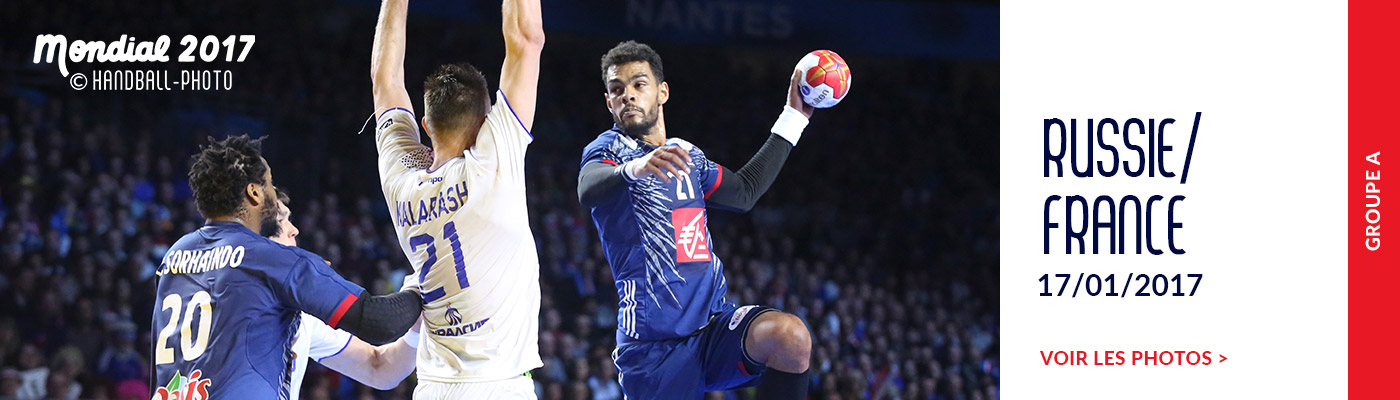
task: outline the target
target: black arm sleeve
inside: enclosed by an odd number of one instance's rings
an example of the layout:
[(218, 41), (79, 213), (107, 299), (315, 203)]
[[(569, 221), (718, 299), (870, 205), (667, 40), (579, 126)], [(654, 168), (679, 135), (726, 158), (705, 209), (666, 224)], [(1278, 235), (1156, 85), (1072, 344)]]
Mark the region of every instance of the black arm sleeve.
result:
[(380, 296), (369, 296), (367, 292), (363, 292), (357, 301), (353, 303), (339, 322), (337, 327), (350, 333), (369, 343), (377, 346), (392, 342), (407, 332), (418, 319), (422, 309), (421, 295), (412, 291), (402, 291), (392, 294)]
[(618, 191), (626, 187), (626, 180), (615, 166), (600, 162), (592, 162), (582, 168), (579, 175), (578, 194), (580, 203), (587, 207), (593, 207), (600, 203), (610, 195), (617, 195)]
[(731, 172), (726, 168), (723, 173), (732, 179), (722, 179), (718, 187), (706, 200), (707, 204), (718, 205), (722, 208), (742, 212), (748, 212), (773, 183), (794, 146), (786, 140), (775, 134), (771, 134), (769, 138), (754, 156), (738, 172)]

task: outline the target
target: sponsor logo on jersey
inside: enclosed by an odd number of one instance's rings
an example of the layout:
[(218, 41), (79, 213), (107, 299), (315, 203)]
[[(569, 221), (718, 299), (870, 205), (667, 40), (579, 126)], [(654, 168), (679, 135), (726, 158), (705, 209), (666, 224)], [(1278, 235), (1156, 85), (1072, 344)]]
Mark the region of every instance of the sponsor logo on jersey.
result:
[(707, 261), (711, 260), (706, 231), (706, 216), (704, 208), (680, 208), (673, 211), (672, 220), (675, 231), (675, 240), (677, 252), (676, 257), (676, 263)]
[(457, 325), (461, 323), (462, 319), (460, 313), (457, 309), (453, 308), (448, 308), (446, 313), (448, 320), (448, 325)]
[[(446, 328), (433, 330), (432, 333), (439, 336), (453, 337), (465, 335), (473, 332), (484, 326), (489, 320), (488, 318), (461, 326), (450, 326)], [(460, 321), (460, 316), (458, 316), (456, 320)], [(451, 319), (450, 314), (448, 319)]]
[(483, 319), (479, 321), (463, 324), (463, 318), (460, 311), (454, 307), (450, 307), (445, 311), (446, 327), (429, 331), (438, 336), (452, 337), (466, 335), (482, 328), (490, 318)]
[(736, 309), (728, 325), (728, 329), (732, 331), (736, 329), (747, 313), (756, 306), (752, 305), (748, 305)]
[(202, 379), (203, 374), (201, 370), (195, 370), (187, 377), (183, 376), (177, 371), (168, 384), (164, 387), (157, 388), (151, 400), (205, 400), (209, 399), (209, 395), (208, 388), (212, 383), (210, 379)]

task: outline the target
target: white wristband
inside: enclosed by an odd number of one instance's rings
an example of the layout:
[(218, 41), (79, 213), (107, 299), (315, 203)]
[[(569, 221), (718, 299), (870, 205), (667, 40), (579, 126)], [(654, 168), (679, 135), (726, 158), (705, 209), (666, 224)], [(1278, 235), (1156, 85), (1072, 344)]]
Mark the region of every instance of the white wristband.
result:
[(410, 329), (403, 335), (403, 339), (407, 345), (415, 349), (417, 349), (419, 345), (420, 337), (420, 333)]
[(809, 119), (799, 111), (789, 106), (785, 105), (783, 111), (773, 125), (771, 132), (778, 135), (788, 141), (795, 146), (798, 142), (803, 131), (809, 122)]
[(629, 182), (635, 182), (638, 178), (634, 176), (631, 170), (631, 166), (635, 163), (640, 163), (643, 159), (638, 158), (618, 166), (617, 168), (620, 169), (625, 179)]

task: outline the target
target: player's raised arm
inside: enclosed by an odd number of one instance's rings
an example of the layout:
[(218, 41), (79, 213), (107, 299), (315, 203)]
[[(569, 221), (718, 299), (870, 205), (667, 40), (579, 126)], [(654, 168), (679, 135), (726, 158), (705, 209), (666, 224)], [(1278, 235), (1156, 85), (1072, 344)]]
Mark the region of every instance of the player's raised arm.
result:
[(503, 0), (502, 5), (502, 27), (506, 50), (499, 85), (514, 113), (526, 130), (531, 130), (535, 114), (540, 66), (540, 55), (545, 41), (540, 0)]
[(405, 50), (406, 32), (407, 0), (383, 0), (374, 37), (371, 64), (371, 77), (373, 89), (373, 97), (376, 116), (391, 108), (403, 108), (412, 113), (412, 102), (405, 88), (403, 66)]
[(767, 190), (776, 178), (789, 154), (797, 142), (815, 108), (804, 101), (798, 89), (801, 72), (795, 70), (791, 78), (784, 109), (772, 128), (769, 138), (755, 155), (739, 171), (730, 171), (721, 166), (716, 166), (716, 177), (708, 180), (715, 181), (713, 191), (705, 197), (707, 204), (719, 206), (722, 208), (744, 212), (750, 210), (756, 202)]
[(375, 137), (381, 183), (387, 196), (393, 191), (391, 183), (394, 178), (412, 170), (426, 159), (431, 159), (431, 152), (421, 141), (411, 100), (405, 88), (403, 66), (405, 47), (407, 0), (385, 0), (382, 4), (373, 44), (371, 64), (371, 75), (375, 115)]

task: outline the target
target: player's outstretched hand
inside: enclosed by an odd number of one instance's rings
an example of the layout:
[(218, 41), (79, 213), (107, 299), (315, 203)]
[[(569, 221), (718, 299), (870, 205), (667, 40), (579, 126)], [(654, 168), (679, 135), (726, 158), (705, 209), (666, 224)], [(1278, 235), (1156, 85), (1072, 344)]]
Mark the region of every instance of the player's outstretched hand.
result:
[(815, 108), (805, 102), (800, 92), (799, 81), (802, 77), (802, 73), (800, 69), (794, 69), (790, 82), (787, 98), (787, 106), (799, 111), (809, 119), (812, 115)]
[(632, 162), (628, 163), (629, 173), (637, 179), (642, 179), (648, 176), (656, 176), (664, 182), (670, 183), (667, 173), (673, 174), (670, 176), (679, 176), (683, 173), (689, 174), (690, 170), (689, 164), (691, 159), (688, 153), (675, 145), (668, 145), (657, 148), (645, 156)]

